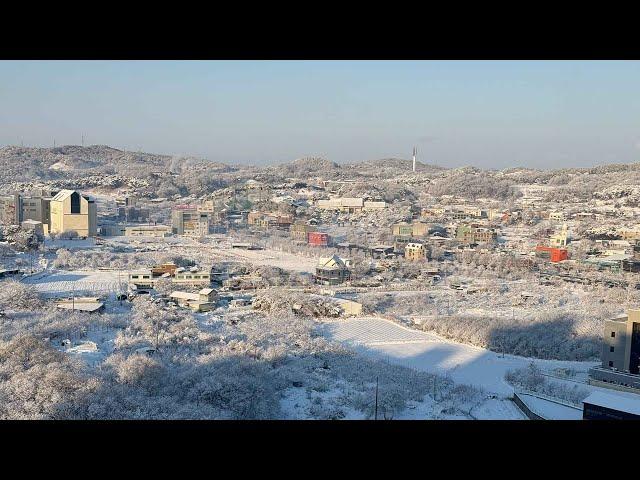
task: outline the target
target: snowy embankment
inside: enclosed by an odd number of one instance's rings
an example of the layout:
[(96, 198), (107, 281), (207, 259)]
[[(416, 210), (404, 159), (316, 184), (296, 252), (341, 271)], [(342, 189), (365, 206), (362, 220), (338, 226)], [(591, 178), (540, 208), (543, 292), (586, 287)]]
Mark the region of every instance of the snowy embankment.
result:
[(351, 345), (360, 352), (386, 359), (391, 362), (426, 372), (449, 376), (455, 382), (476, 386), (504, 398), (511, 397), (514, 389), (503, 378), (508, 370), (525, 367), (534, 362), (544, 371), (551, 371), (558, 368), (574, 369), (579, 374), (587, 371), (596, 362), (586, 362), (543, 360), (499, 354), (479, 347), (457, 343), (433, 334), (405, 328), (390, 321), (374, 317), (363, 317), (351, 319), (325, 322), (322, 327), (325, 335), (329, 338)]
[(523, 403), (535, 414), (545, 419), (580, 420), (582, 419), (582, 409), (570, 406), (551, 399), (544, 398), (538, 395), (523, 393), (519, 393), (518, 395)]

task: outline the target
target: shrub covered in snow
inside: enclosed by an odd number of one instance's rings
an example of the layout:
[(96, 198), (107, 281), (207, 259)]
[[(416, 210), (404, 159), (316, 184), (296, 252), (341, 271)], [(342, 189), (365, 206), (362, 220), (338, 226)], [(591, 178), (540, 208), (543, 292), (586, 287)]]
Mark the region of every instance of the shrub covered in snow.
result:
[(543, 394), (578, 405), (590, 394), (589, 390), (576, 384), (570, 386), (564, 383), (560, 383), (549, 379), (543, 375), (539, 367), (532, 363), (527, 367), (508, 371), (505, 375), (505, 380), (514, 386), (524, 390)]
[(42, 302), (38, 293), (30, 286), (15, 280), (7, 280), (0, 282), (0, 310), (5, 309), (15, 309), (20, 310), (35, 309), (39, 307)]

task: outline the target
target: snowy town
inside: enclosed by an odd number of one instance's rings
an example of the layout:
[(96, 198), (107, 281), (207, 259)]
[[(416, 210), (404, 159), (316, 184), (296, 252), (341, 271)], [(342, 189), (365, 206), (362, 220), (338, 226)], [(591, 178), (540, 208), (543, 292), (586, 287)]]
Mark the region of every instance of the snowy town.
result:
[(140, 419), (563, 420), (640, 418), (640, 163), (554, 170), (446, 168), (429, 164), (414, 147), (406, 157), (340, 164), (316, 156), (264, 167), (228, 165), (190, 157), (142, 153), (97, 145), (44, 148), (7, 146), (0, 148), (0, 393), (0, 419)]

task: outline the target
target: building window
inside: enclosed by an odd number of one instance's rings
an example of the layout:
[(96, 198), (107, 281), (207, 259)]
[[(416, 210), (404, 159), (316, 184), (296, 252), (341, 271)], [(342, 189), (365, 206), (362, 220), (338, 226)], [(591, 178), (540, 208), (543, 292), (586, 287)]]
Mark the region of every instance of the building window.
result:
[(614, 352), (614, 346), (610, 346), (610, 352)]
[(609, 361), (609, 363), (608, 361), (609, 367), (613, 367), (614, 365), (613, 361)]
[(71, 195), (71, 214), (80, 214), (81, 209), (80, 206), (80, 196), (77, 192), (73, 192)]
[(611, 338), (615, 338), (615, 331), (612, 331), (611, 334)]

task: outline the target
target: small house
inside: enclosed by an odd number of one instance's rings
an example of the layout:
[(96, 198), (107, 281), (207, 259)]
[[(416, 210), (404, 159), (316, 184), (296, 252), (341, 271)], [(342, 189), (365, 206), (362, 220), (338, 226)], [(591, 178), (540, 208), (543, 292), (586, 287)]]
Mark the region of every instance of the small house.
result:
[(334, 254), (332, 257), (321, 257), (318, 262), (316, 269), (315, 279), (316, 283), (326, 285), (335, 285), (343, 283), (346, 281), (350, 280), (349, 260), (340, 257)]
[(204, 288), (196, 293), (192, 293), (180, 291), (175, 291), (170, 294), (170, 299), (182, 307), (189, 308), (196, 312), (203, 312), (212, 310), (215, 308), (217, 299), (217, 294), (215, 290), (211, 288)]

